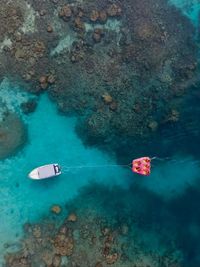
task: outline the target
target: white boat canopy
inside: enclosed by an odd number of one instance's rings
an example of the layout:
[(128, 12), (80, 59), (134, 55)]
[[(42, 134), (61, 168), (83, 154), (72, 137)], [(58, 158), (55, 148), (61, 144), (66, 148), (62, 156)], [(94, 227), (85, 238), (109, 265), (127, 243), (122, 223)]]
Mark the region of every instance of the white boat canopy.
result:
[(59, 165), (57, 163), (55, 164), (50, 164), (42, 166), (39, 167), (33, 170), (29, 173), (29, 178), (37, 180), (44, 179), (60, 175), (61, 174), (61, 170)]

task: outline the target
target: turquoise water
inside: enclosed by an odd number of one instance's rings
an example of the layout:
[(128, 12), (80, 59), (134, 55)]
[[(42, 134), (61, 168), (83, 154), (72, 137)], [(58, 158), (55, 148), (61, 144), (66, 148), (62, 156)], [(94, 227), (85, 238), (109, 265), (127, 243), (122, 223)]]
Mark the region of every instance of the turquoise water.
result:
[[(159, 160), (152, 163), (152, 174), (148, 177), (143, 177), (133, 174), (130, 169), (117, 166), (105, 166), (117, 164), (115, 155), (111, 156), (94, 147), (86, 147), (76, 133), (77, 118), (65, 116), (58, 112), (55, 104), (51, 101), (46, 93), (34, 97), (38, 102), (37, 108), (33, 113), (26, 115), (21, 112), (19, 106), (31, 96), (27, 93), (22, 92), (19, 86), (6, 79), (0, 84), (0, 98), (2, 98), (9, 110), (18, 114), (27, 127), (28, 139), (23, 148), (13, 156), (0, 161), (0, 198), (1, 202), (0, 211), (0, 266), (6, 252), (17, 250), (20, 240), (23, 236), (23, 225), (28, 222), (41, 222), (45, 219), (51, 217), (50, 207), (55, 204), (61, 205), (64, 211), (68, 211), (65, 207), (70, 200), (75, 200), (77, 207), (87, 205), (99, 209), (105, 215), (126, 217), (131, 221), (132, 215), (138, 214), (145, 221), (144, 228), (138, 229), (140, 240), (145, 242), (159, 252), (166, 250), (167, 236), (174, 231), (180, 239), (176, 240), (186, 259), (186, 266), (197, 267), (195, 264), (199, 262), (200, 215), (199, 208), (200, 163), (197, 153), (185, 154), (180, 153), (170, 155), (170, 159)], [(55, 162), (60, 164), (63, 169), (63, 174), (58, 177), (44, 181), (32, 181), (27, 176), (32, 169), (38, 166)], [(200, 5), (199, 0), (172, 0), (171, 3), (181, 9), (184, 14), (190, 19), (194, 26), (198, 28)], [(176, 136), (171, 135), (175, 148), (185, 134), (184, 129)], [(161, 230), (158, 234), (148, 229), (149, 225), (153, 228), (158, 219)], [(186, 148), (185, 151), (190, 151), (187, 143), (180, 145)], [(198, 139), (198, 123), (195, 127), (197, 131), (196, 141)], [(194, 260), (194, 264), (187, 265), (190, 260)], [(155, 156), (160, 156), (155, 149)], [(170, 225), (171, 232), (166, 228)], [(168, 143), (168, 140), (163, 140), (163, 143)], [(129, 149), (134, 152), (134, 146)], [(66, 43), (61, 43), (65, 48)], [(192, 147), (197, 147), (196, 142)], [(64, 219), (60, 216), (60, 222)], [(63, 41), (69, 42), (68, 38)], [(136, 157), (133, 152), (132, 158)], [(5, 244), (9, 245), (8, 249)]]
[(21, 152), (14, 157), (5, 160), (0, 162), (0, 181), (1, 199), (0, 238), (1, 242), (0, 249), (2, 255), (3, 243), (12, 243), (19, 238), (24, 223), (38, 220), (42, 217), (49, 213), (49, 210), (52, 205), (57, 203), (61, 205), (76, 195), (81, 187), (95, 181), (108, 185), (120, 185), (126, 188), (126, 178), (130, 171), (119, 167), (102, 168), (76, 169), (64, 172), (61, 176), (51, 180), (45, 181), (33, 181), (27, 178), (27, 174), (34, 168), (38, 166), (53, 162), (58, 162), (61, 166), (94, 165), (115, 164), (115, 161), (96, 149), (86, 148), (77, 136), (74, 129), (76, 121), (76, 118), (69, 118), (59, 115), (54, 104), (48, 98), (46, 94), (40, 97), (36, 112), (29, 116), (24, 117), (28, 130), (29, 138), (29, 142)]
[[(94, 148), (89, 148), (85, 147), (75, 133), (76, 118), (63, 116), (57, 112), (56, 106), (50, 101), (47, 95), (42, 95), (39, 99), (37, 109), (34, 113), (28, 116), (23, 115), (22, 117), (26, 124), (28, 130), (29, 140), (24, 149), (15, 156), (0, 162), (1, 213), (0, 224), (1, 222), (0, 235), (1, 243), (0, 247), (1, 255), (5, 253), (4, 243), (11, 245), (8, 250), (16, 249), (15, 245), (22, 235), (22, 227), (24, 223), (41, 221), (39, 220), (49, 214), (50, 207), (54, 204), (58, 204), (64, 206), (67, 201), (72, 199), (78, 195), (80, 189), (95, 182), (105, 185), (111, 188), (115, 185), (119, 185), (121, 189), (128, 190), (130, 185), (137, 184), (142, 188), (156, 195), (164, 201), (168, 202), (179, 197), (185, 193), (189, 187), (194, 186), (199, 180), (198, 174), (200, 170), (199, 164), (191, 157), (175, 156), (173, 160), (159, 164), (153, 164), (153, 168), (151, 177), (142, 177), (132, 174), (130, 170), (115, 166), (111, 167), (67, 169), (67, 166), (86, 166), (97, 165), (116, 164), (115, 159), (109, 157), (105, 154)], [(43, 181), (33, 181), (27, 178), (28, 172), (37, 166), (57, 161), (65, 170), (61, 176), (54, 179)], [(145, 238), (149, 239), (151, 234), (147, 233)]]
[(190, 0), (192, 1), (184, 0), (171, 0), (170, 2), (177, 7), (182, 10), (182, 11), (191, 21), (194, 25), (196, 27), (198, 27), (199, 20), (198, 17), (200, 9), (200, 4), (198, 0)]

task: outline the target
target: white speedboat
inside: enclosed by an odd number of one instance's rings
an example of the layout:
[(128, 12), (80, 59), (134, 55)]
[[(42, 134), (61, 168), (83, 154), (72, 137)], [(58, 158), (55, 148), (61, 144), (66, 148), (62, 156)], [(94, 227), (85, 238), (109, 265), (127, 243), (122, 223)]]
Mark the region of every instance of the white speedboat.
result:
[(29, 178), (36, 180), (44, 179), (49, 178), (60, 175), (61, 174), (61, 170), (60, 166), (56, 163), (57, 164), (50, 164), (41, 166), (32, 170), (29, 174)]

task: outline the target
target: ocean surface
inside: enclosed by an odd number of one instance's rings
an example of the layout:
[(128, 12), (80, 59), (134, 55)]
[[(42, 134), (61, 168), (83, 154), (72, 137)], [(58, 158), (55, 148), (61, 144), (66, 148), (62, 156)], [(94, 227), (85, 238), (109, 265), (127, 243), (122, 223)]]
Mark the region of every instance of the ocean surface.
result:
[[(67, 118), (58, 114), (57, 110), (54, 104), (48, 99), (47, 95), (42, 95), (39, 100), (37, 111), (27, 117), (24, 118), (28, 130), (29, 138), (28, 144), (20, 151), (18, 155), (5, 160), (1, 161), (0, 165), (1, 171), (0, 175), (1, 187), (1, 227), (0, 231), (1, 247), (1, 256), (3, 253), (4, 243), (12, 243), (17, 240), (22, 232), (22, 225), (27, 222), (37, 221), (42, 217), (49, 213), (51, 206), (55, 204), (64, 205), (66, 201), (72, 199), (78, 192), (81, 187), (95, 181), (102, 183), (109, 186), (118, 185), (127, 188), (126, 177), (130, 175), (128, 170), (117, 167), (84, 168), (87, 166), (109, 165), (116, 164), (114, 159), (110, 158), (99, 151), (98, 150), (84, 147), (74, 130), (76, 118)], [(64, 170), (62, 175), (57, 178), (46, 181), (33, 181), (28, 178), (28, 173), (37, 166), (58, 162), (62, 166)], [(74, 166), (76, 169), (69, 169)]]
[[(188, 267), (199, 267), (200, 261), (199, 251), (200, 247), (200, 211), (199, 207), (200, 193), (199, 187), (200, 183), (200, 159), (194, 155), (178, 152), (168, 158), (159, 159), (152, 162), (152, 174), (148, 177), (142, 177), (132, 173), (128, 167), (118, 166), (116, 157), (94, 147), (85, 146), (77, 134), (75, 129), (77, 121), (76, 117), (70, 117), (58, 112), (56, 105), (49, 97), (47, 93), (42, 93), (39, 97), (27, 93), (18, 85), (5, 78), (0, 84), (0, 96), (10, 111), (17, 113), (25, 124), (27, 135), (27, 140), (22, 148), (15, 154), (0, 161), (0, 265), (3, 264), (5, 253), (20, 249), (19, 241), (23, 236), (23, 224), (41, 222), (49, 216), (52, 205), (59, 205), (64, 208), (66, 203), (81, 196), (81, 190), (95, 184), (102, 186), (112, 191), (111, 197), (108, 202), (112, 202), (112, 195), (120, 201), (121, 195), (114, 194), (115, 187), (123, 191), (123, 196), (127, 195), (127, 199), (123, 198), (123, 208), (134, 202), (134, 187), (139, 188), (139, 197), (146, 199), (145, 194), (157, 199), (158, 206), (152, 207), (160, 214), (164, 206), (169, 213), (165, 220), (173, 224), (175, 233), (180, 227), (184, 227), (186, 233), (181, 232), (179, 245)], [(60, 163), (63, 173), (58, 177), (44, 181), (33, 181), (28, 178), (28, 173), (37, 166), (44, 165), (50, 163)], [(170, 3), (177, 6), (190, 20), (198, 29), (200, 5), (199, 1), (174, 0)], [(30, 97), (36, 99), (37, 105), (35, 112), (26, 115), (21, 112), (20, 107), (21, 103)], [(97, 203), (100, 195), (104, 200), (106, 193), (98, 194)], [(147, 239), (151, 239), (154, 245), (153, 236), (146, 234)], [(159, 158), (159, 154), (155, 150), (155, 156)], [(120, 164), (128, 164), (131, 162), (123, 162)], [(164, 214), (161, 219), (165, 221)], [(92, 202), (95, 203), (95, 195)], [(141, 234), (145, 239), (145, 233)], [(136, 155), (132, 154), (133, 160)], [(60, 220), (64, 219), (61, 214)], [(176, 142), (174, 137), (174, 147)]]
[[(129, 168), (117, 166), (111, 166), (116, 164), (115, 158), (110, 157), (95, 148), (85, 147), (75, 132), (75, 128), (76, 118), (64, 116), (58, 113), (56, 106), (51, 101), (46, 94), (38, 97), (38, 105), (36, 111), (29, 115), (23, 115), (23, 119), (26, 124), (29, 138), (28, 142), (25, 146), (17, 155), (1, 161), (0, 164), (1, 171), (0, 175), (1, 201), (0, 235), (1, 243), (0, 249), (2, 257), (6, 251), (15, 251), (18, 247), (18, 242), (23, 235), (23, 225), (26, 223), (32, 223), (40, 221), (48, 216), (51, 206), (57, 204), (64, 206), (67, 201), (72, 199), (78, 195), (80, 189), (95, 182), (104, 185), (108, 188), (112, 188), (118, 185), (126, 194), (134, 184), (156, 195), (163, 201), (167, 203), (174, 199), (181, 197), (186, 193), (188, 188), (195, 186), (200, 183), (200, 176), (199, 178), (200, 166), (199, 161), (195, 160), (192, 156), (180, 155), (176, 155), (170, 160), (153, 163), (152, 172), (151, 177), (140, 177), (132, 173)], [(32, 181), (26, 176), (34, 167), (57, 161), (63, 167), (63, 174), (55, 179), (43, 181)], [(10, 96), (8, 105), (13, 101), (13, 85), (10, 89)], [(23, 99), (28, 96), (21, 92), (19, 88), (18, 98)], [(9, 82), (4, 81), (2, 86), (12, 86)], [(15, 102), (15, 110), (18, 111), (18, 107)], [(8, 249), (5, 244), (9, 245)]]

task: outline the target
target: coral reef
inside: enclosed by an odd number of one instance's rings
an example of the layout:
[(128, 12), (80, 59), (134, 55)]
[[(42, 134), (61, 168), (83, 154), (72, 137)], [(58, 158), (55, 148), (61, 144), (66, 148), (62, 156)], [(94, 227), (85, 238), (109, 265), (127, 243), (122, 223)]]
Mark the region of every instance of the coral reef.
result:
[[(184, 96), (193, 83), (197, 66), (193, 27), (183, 14), (165, 0), (128, 0), (124, 1), (94, 0), (77, 1), (53, 0), (49, 1), (31, 0), (2, 0), (0, 14), (0, 79), (11, 76), (24, 85), (28, 91), (38, 94), (46, 91), (57, 104), (59, 110), (65, 114), (76, 114), (79, 118), (77, 130), (83, 140), (94, 144), (98, 143), (115, 150), (119, 155), (132, 153), (131, 146), (134, 150), (134, 155), (151, 151), (150, 146), (158, 152), (159, 148), (156, 133), (163, 133), (162, 128), (170, 125), (168, 132), (161, 135), (169, 137), (172, 130), (179, 134), (183, 121), (182, 116), (187, 115), (182, 109)], [(104, 267), (112, 265), (118, 267), (181, 267), (181, 254), (175, 243), (175, 231), (164, 233), (162, 217), (164, 204), (158, 199), (149, 198), (145, 203), (144, 192), (138, 197), (136, 190), (130, 193), (137, 196), (129, 202), (134, 209), (116, 198), (126, 193), (116, 190), (111, 199), (107, 196), (112, 193), (103, 189), (98, 199), (98, 191), (95, 186), (77, 202), (80, 206), (72, 205), (61, 224), (56, 220), (65, 213), (65, 209), (56, 204), (49, 209), (53, 219), (46, 222), (25, 225), (25, 236), (21, 243), (22, 249), (14, 253), (6, 254), (5, 259), (5, 267), (36, 267), (40, 266), (57, 267)], [(9, 156), (25, 142), (24, 125), (16, 115), (7, 113), (0, 123), (0, 159)], [(160, 250), (153, 248), (153, 242), (141, 240), (146, 230), (152, 238), (157, 231), (160, 238), (157, 242)], [(35, 110), (35, 101), (21, 103), (21, 110), (26, 114)], [(97, 206), (87, 202), (87, 194), (94, 194), (103, 207), (96, 211)], [(152, 234), (147, 231), (152, 227), (158, 228)], [(154, 207), (162, 206), (156, 216)], [(185, 132), (189, 131), (191, 124), (185, 125)], [(144, 147), (152, 136), (151, 145)], [(166, 229), (172, 225), (166, 223)], [(192, 111), (187, 117), (193, 116)]]
[[(5, 267), (31, 267), (35, 266), (68, 267), (78, 266), (87, 267), (104, 267), (108, 266), (125, 267), (180, 267), (182, 259), (180, 251), (175, 246), (174, 236), (167, 237), (164, 243), (160, 240), (158, 244), (160, 251), (151, 244), (151, 240), (145, 242), (145, 234), (148, 240), (148, 231), (151, 238), (151, 232), (148, 221), (139, 221), (143, 219), (139, 216), (134, 206), (135, 214), (129, 211), (128, 203), (124, 211), (119, 210), (106, 215), (107, 211), (115, 205), (115, 201), (109, 205), (108, 210), (104, 211), (101, 204), (95, 204), (102, 191), (107, 189), (95, 185), (97, 197), (93, 194), (91, 199), (85, 197), (92, 188), (88, 188), (82, 196), (75, 200), (67, 204), (67, 208), (76, 211), (68, 214), (65, 210), (66, 218), (59, 220), (63, 222), (52, 221), (51, 217), (46, 221), (39, 224), (26, 224), (24, 228), (25, 230), (25, 236), (21, 244), (22, 249), (14, 253), (8, 253), (5, 257)], [(140, 225), (144, 229), (144, 233), (139, 230), (138, 225)], [(83, 202), (83, 196), (86, 202), (83, 205), (78, 202)], [(156, 234), (155, 228), (152, 233)], [(124, 212), (126, 208), (128, 212)], [(171, 243), (166, 240), (169, 239)], [(138, 202), (136, 198), (137, 206)]]
[(19, 117), (15, 114), (9, 112), (5, 114), (1, 122), (0, 120), (0, 159), (3, 159), (11, 155), (22, 146), (23, 146), (26, 140), (26, 134), (25, 127), (23, 123)]
[(24, 102), (21, 104), (21, 108), (24, 114), (28, 114), (34, 112), (36, 108), (37, 103), (36, 102), (36, 101), (31, 99), (31, 100), (26, 101), (28, 102)]
[[(187, 88), (187, 81), (193, 77), (196, 69), (196, 48), (193, 41), (193, 28), (189, 21), (175, 7), (168, 5), (167, 1), (154, 0), (116, 1), (112, 3), (106, 0), (77, 2), (73, 1), (67, 4), (64, 0), (56, 1), (24, 1), (24, 6), (21, 1), (10, 1), (8, 5), (4, 4), (4, 14), (12, 14), (0, 18), (2, 27), (0, 58), (2, 64), (0, 68), (0, 75), (13, 75), (26, 83), (27, 90), (37, 93), (46, 90), (57, 103), (60, 110), (65, 113), (81, 115), (78, 132), (84, 140), (110, 144), (122, 135), (127, 138), (132, 137), (149, 136), (170, 120), (173, 124), (177, 122), (176, 115), (172, 115), (167, 121), (169, 109), (180, 111), (180, 100)], [(112, 101), (108, 102), (110, 94)]]
[(62, 210), (62, 208), (58, 205), (54, 205), (51, 207), (51, 211), (56, 214), (60, 214)]

